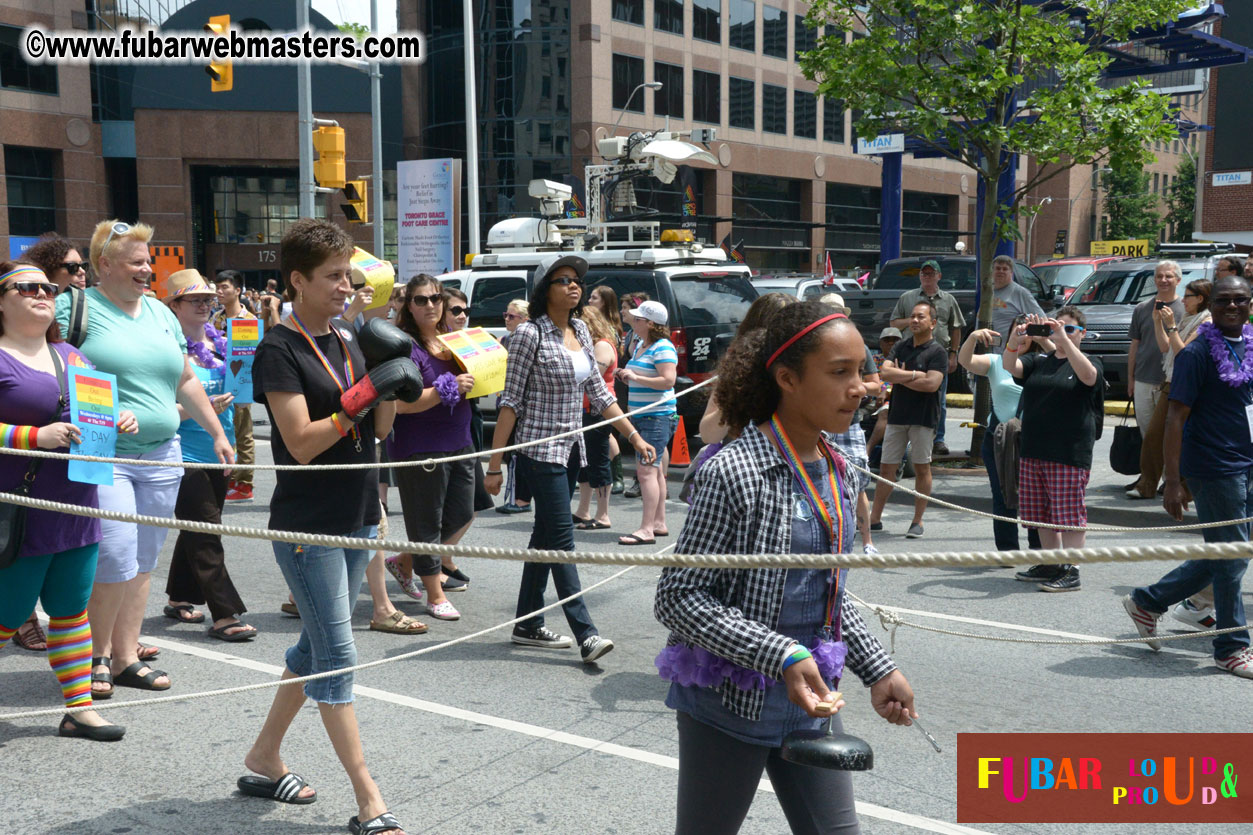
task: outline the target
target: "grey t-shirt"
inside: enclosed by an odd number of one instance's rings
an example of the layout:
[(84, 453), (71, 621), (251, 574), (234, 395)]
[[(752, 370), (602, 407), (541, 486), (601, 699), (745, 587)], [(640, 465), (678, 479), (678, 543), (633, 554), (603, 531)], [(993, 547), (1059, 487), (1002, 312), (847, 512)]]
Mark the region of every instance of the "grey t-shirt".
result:
[[(1138, 383), (1157, 385), (1165, 382), (1164, 357), (1158, 346), (1154, 331), (1153, 311), (1156, 299), (1152, 298), (1138, 304), (1135, 308), (1129, 329), (1129, 337), (1134, 340), (1139, 340), (1135, 357), (1134, 380)], [(1176, 323), (1181, 322), (1185, 315), (1185, 309), (1181, 300), (1177, 297), (1170, 305)]]
[[(1008, 340), (1010, 328), (1014, 319), (1019, 315), (1028, 314), (1044, 315), (1042, 309), (1033, 295), (1023, 286), (1011, 281), (1007, 286), (995, 289), (992, 310), (992, 329), (1003, 336), (1002, 345)], [(1002, 349), (998, 347), (994, 351), (999, 354)]]
[(919, 287), (904, 292), (898, 300), (891, 314), (893, 320), (911, 317), (913, 308), (922, 300), (930, 301), (936, 310), (937, 322), (933, 335), (934, 340), (947, 350), (951, 347), (954, 351), (960, 346), (949, 346), (951, 329), (965, 327), (966, 321), (959, 305), (953, 295), (941, 289), (935, 296), (927, 297)]

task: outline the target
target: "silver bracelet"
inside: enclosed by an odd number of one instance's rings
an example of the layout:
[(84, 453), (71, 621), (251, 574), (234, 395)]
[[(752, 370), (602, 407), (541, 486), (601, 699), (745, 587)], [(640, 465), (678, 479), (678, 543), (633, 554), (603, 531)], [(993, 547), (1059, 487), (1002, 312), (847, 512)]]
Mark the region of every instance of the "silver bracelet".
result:
[(628, 435), (626, 440), (627, 440), (628, 444), (634, 436), (639, 433), (638, 429), (633, 428), (633, 432)]

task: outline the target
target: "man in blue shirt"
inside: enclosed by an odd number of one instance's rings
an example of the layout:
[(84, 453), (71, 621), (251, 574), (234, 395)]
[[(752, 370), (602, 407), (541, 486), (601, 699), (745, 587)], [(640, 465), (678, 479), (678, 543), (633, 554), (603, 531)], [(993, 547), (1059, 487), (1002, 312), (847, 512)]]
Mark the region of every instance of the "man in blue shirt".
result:
[[(1228, 274), (1215, 282), (1210, 304), (1213, 320), (1201, 326), (1198, 337), (1176, 356), (1170, 393), (1164, 444), (1165, 466), (1165, 510), (1178, 521), (1182, 520), (1184, 505), (1181, 475), (1187, 478), (1202, 523), (1249, 518), (1253, 510), (1253, 369), (1246, 370), (1245, 357), (1253, 342), (1243, 331), (1249, 319), (1250, 285), (1245, 278)], [(1151, 586), (1136, 589), (1122, 600), (1138, 631), (1150, 648), (1158, 651), (1161, 643), (1155, 639), (1157, 620), (1172, 605), (1213, 583), (1217, 629), (1246, 626), (1240, 583), (1249, 563), (1247, 558), (1186, 561)], [(1253, 678), (1253, 659), (1248, 630), (1214, 636), (1214, 656), (1218, 667), (1243, 678)], [(1203, 530), (1205, 542), (1248, 542), (1250, 531), (1248, 522)]]

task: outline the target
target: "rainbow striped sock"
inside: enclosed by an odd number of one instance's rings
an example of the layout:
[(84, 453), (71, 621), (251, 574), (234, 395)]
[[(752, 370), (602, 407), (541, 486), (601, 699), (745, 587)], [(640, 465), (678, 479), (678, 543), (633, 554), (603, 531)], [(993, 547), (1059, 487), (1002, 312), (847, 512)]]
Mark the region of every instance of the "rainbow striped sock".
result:
[(90, 679), (92, 650), (92, 636), (87, 610), (79, 614), (63, 618), (51, 618), (47, 630), (47, 655), (49, 663), (61, 686), (66, 707), (70, 708), (92, 704)]
[(0, 648), (3, 648), (17, 631), (17, 628), (10, 629), (0, 624)]

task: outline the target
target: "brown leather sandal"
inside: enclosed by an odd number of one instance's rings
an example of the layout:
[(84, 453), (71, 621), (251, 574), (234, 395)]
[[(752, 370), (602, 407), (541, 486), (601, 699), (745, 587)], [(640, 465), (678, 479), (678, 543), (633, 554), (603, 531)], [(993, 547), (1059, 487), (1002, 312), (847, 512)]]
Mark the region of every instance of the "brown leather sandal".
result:
[(37, 652), (45, 652), (47, 648), (47, 639), (36, 616), (33, 612), (29, 619), (18, 629), (13, 638), (14, 643), (26, 650)]

